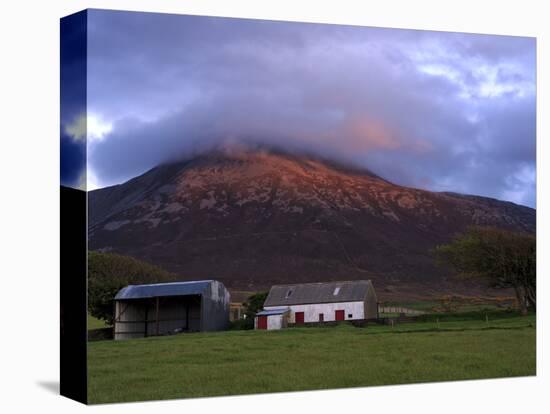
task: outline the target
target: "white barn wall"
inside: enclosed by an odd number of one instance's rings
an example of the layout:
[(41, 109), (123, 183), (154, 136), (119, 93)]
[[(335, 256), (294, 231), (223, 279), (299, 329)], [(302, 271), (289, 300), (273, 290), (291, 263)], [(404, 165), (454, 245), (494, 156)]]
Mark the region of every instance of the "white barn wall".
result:
[[(345, 320), (350, 320), (365, 319), (365, 304), (362, 300), (355, 302), (349, 302), (329, 303), (317, 304), (295, 305), (287, 305), (290, 309), (290, 314), (288, 319), (288, 323), (295, 324), (295, 312), (304, 312), (304, 322), (306, 323), (319, 322), (319, 314), (324, 313), (324, 322), (335, 321), (335, 310), (344, 310), (345, 314)], [(263, 307), (266, 310), (280, 308), (280, 306)], [(353, 318), (348, 318), (348, 314), (352, 314)], [(268, 319), (268, 330), (269, 328), (269, 317)]]
[(280, 314), (282, 315), (269, 315), (267, 318), (267, 330), (283, 329), (283, 316), (287, 317), (285, 316), (287, 315)]
[[(267, 320), (267, 330), (278, 330), (284, 328), (286, 328), (288, 323), (288, 319), (290, 311), (287, 311), (281, 314), (269, 315), (265, 315)], [(254, 329), (258, 329), (258, 320), (259, 316), (254, 317)]]

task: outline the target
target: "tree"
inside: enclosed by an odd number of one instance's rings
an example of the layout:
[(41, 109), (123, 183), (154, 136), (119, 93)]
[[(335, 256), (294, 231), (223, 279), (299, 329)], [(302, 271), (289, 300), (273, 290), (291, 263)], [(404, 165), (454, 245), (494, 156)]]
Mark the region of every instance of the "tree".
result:
[(513, 288), (522, 314), (526, 314), (529, 307), (536, 309), (536, 239), (534, 235), (488, 227), (476, 227), (470, 228), (464, 233), (457, 236), (451, 243), (436, 247), (436, 254), (440, 260), (450, 264), (461, 276), (485, 279), (492, 288)]
[(88, 254), (88, 310), (92, 316), (104, 320), (107, 324), (111, 325), (113, 321), (113, 301), (116, 294), (120, 289), (130, 284), (139, 284), (165, 282), (173, 281), (177, 280), (177, 276), (152, 265), (133, 258), (116, 254), (91, 251)]
[(268, 292), (261, 292), (250, 296), (244, 304), (246, 311), (245, 309), (244, 329), (254, 329), (254, 319), (256, 315), (259, 311), (263, 309), (263, 305), (267, 297)]

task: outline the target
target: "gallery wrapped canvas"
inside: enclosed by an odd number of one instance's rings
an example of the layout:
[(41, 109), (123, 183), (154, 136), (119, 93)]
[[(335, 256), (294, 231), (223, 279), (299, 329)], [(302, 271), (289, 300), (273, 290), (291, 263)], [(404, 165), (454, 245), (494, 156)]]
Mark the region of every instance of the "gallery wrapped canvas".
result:
[(524, 37), (89, 9), (61, 19), (61, 394), (85, 403), (107, 403), (536, 375), (536, 102), (536, 39)]

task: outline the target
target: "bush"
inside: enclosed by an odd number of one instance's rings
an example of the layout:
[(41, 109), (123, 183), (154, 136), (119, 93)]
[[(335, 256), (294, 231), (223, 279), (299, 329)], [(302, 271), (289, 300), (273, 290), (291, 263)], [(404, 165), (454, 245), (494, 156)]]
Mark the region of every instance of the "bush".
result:
[(254, 329), (254, 320), (252, 319), (246, 318), (248, 319), (242, 319), (236, 320), (231, 322), (230, 325), (229, 329), (232, 330), (249, 330)]

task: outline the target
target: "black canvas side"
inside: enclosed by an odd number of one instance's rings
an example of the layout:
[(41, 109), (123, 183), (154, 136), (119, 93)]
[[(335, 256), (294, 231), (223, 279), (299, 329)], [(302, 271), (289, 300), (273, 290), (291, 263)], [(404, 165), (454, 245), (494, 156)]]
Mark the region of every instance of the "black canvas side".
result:
[(61, 275), (60, 298), (61, 325), (60, 340), (60, 391), (62, 395), (83, 403), (87, 403), (87, 333), (86, 290), (87, 286), (86, 281), (87, 274), (86, 267), (86, 192), (62, 186), (60, 199), (61, 221), (60, 235), (61, 245), (60, 271)]
[(83, 403), (87, 403), (87, 241), (86, 138), (87, 78), (87, 10), (60, 19), (60, 183), (60, 308), (61, 316), (60, 339), (60, 391), (62, 395)]

